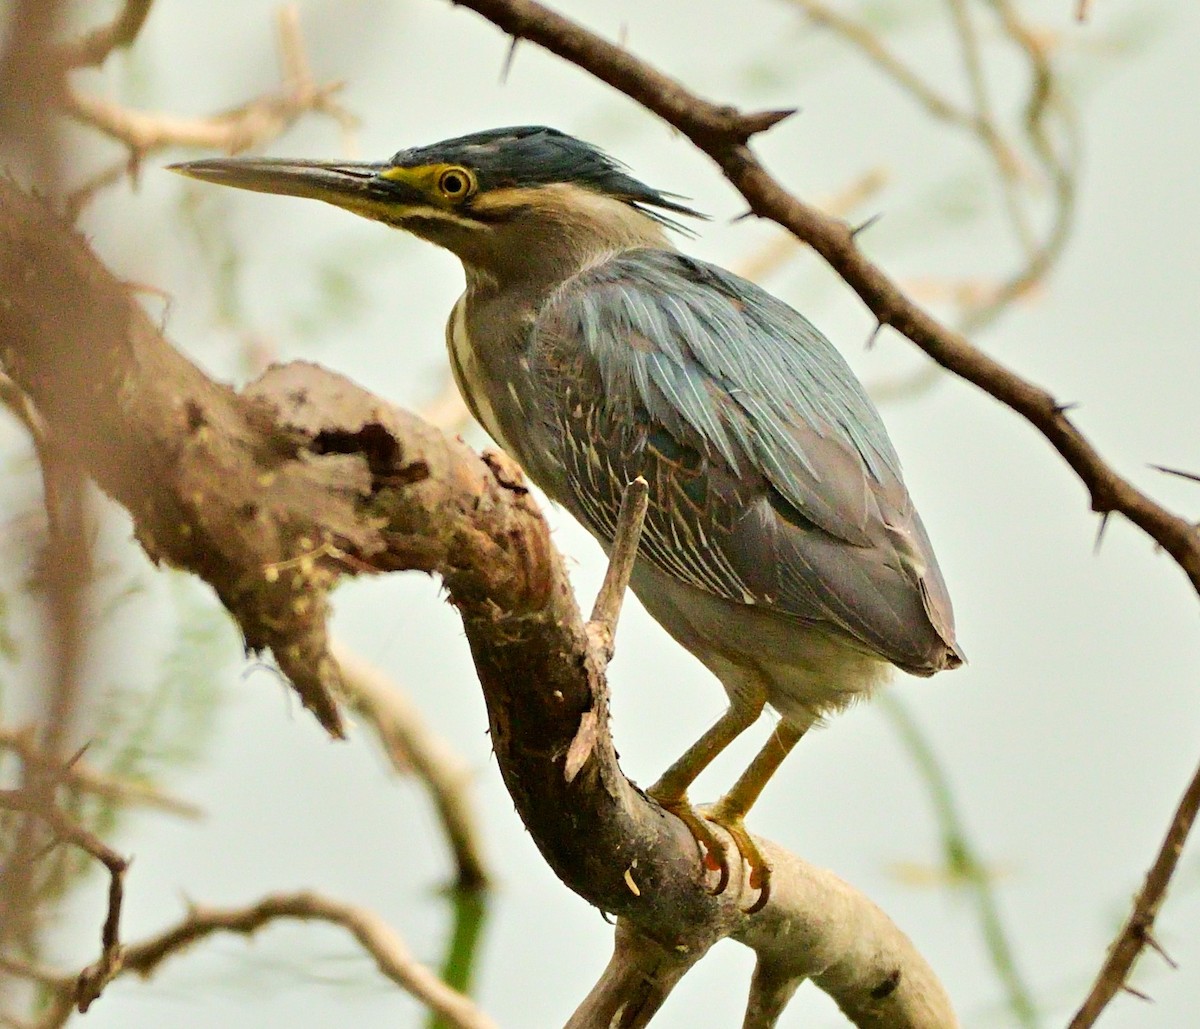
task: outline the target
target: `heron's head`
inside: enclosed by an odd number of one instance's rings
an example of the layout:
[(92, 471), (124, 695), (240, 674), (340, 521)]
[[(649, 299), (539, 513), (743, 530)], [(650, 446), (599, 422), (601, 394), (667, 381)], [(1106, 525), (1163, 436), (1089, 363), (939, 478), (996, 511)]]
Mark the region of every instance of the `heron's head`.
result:
[(490, 130), (400, 151), (387, 161), (372, 163), (329, 162), (256, 158), (208, 159), (172, 165), (173, 170), (201, 180), (256, 191), (317, 199), (404, 230), (451, 250), (472, 270), (497, 277), (536, 272), (544, 265), (585, 261), (592, 252), (627, 246), (663, 245), (663, 227), (676, 227), (671, 214), (699, 216), (672, 194), (655, 190), (629, 175), (623, 166), (592, 145), (549, 127), (526, 126)]

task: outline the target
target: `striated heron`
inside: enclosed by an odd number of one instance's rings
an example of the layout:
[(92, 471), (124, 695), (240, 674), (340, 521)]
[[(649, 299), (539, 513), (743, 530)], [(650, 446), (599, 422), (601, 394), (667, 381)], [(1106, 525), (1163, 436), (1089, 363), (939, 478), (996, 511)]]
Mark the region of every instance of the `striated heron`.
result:
[[(462, 259), (467, 287), (448, 318), (447, 342), (453, 374), (474, 416), (544, 491), (609, 547), (625, 486), (640, 474), (649, 482), (649, 508), (630, 585), (651, 615), (720, 679), (729, 697), (729, 708), (647, 793), (685, 822), (727, 884), (729, 868), (705, 818), (726, 827), (748, 865), (760, 908), (768, 898), (769, 872), (742, 819), (786, 755), (811, 725), (882, 683), (893, 665), (922, 677), (962, 664), (948, 592), (880, 417), (840, 354), (804, 317), (747, 280), (678, 252), (666, 238), (676, 216), (696, 216), (677, 196), (647, 187), (599, 149), (557, 130), (532, 125), (486, 131), (403, 151), (378, 164), (242, 158), (201, 160), (172, 167), (194, 178), (250, 190), (318, 199), (437, 243)], [(688, 804), (687, 789), (704, 768), (761, 714), (768, 703), (782, 716), (769, 740), (730, 790), (702, 817)]]

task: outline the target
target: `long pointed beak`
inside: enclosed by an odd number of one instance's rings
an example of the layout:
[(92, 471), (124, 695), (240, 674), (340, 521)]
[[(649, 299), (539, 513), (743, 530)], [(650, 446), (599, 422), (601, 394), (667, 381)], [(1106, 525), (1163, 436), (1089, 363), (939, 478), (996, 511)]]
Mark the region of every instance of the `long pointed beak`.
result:
[(252, 191), (317, 199), (371, 218), (383, 219), (388, 209), (419, 202), (422, 197), (402, 182), (382, 178), (380, 173), (390, 166), (386, 163), (354, 163), (258, 158), (218, 158), (171, 164), (168, 169), (195, 179)]

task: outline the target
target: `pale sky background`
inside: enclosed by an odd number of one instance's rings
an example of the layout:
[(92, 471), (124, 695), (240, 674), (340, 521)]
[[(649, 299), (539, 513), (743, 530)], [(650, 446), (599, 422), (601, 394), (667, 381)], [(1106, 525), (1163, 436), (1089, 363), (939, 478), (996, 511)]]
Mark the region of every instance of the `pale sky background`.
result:
[[(1200, 754), (1196, 599), (1173, 564), (1118, 518), (1094, 556), (1095, 518), (1075, 477), (1031, 428), (971, 386), (948, 378), (918, 399), (882, 409), (951, 588), (969, 667), (925, 682), (898, 675), (894, 687), (943, 761), (974, 844), (994, 871), (1002, 916), (1046, 1026), (1061, 1025), (1085, 993)], [(976, 342), (1077, 409), (1076, 422), (1123, 473), (1183, 514), (1200, 512), (1200, 486), (1150, 471), (1149, 461), (1200, 471), (1200, 335), (1195, 254), (1200, 250), (1200, 6), (1099, 0), (1086, 27), (1072, 22), (1075, 0), (1040, 0), (1022, 6), (1043, 29), (1062, 37), (1085, 146), (1076, 228), (1067, 254), (1045, 287)], [(207, 904), (243, 905), (268, 892), (308, 887), (377, 909), (425, 961), (439, 962), (448, 927), (443, 840), (420, 787), (392, 775), (368, 737), (332, 745), (269, 672), (248, 670), (229, 628), (206, 654), (224, 700), (200, 762), (167, 781), (208, 813), (199, 823), (146, 814), (127, 820), (111, 843), (133, 856), (123, 933), (133, 940), (177, 920), (185, 896)], [(443, 321), (462, 284), (457, 261), (431, 247), (320, 204), (191, 186), (159, 169), (185, 152), (147, 161), (138, 192), (118, 188), (94, 206), (85, 225), (118, 274), (168, 291), (167, 333), (215, 374), (237, 379), (243, 331), (257, 333), (281, 358), (317, 359), (401, 404), (420, 405), (441, 387)], [(928, 120), (859, 60), (806, 30), (783, 0), (572, 0), (555, 4), (710, 97), (748, 107), (799, 106), (803, 111), (756, 144), (773, 171), (804, 198), (827, 197), (870, 168), (885, 168), (890, 182), (862, 213), (886, 212), (863, 245), (899, 279), (999, 274), (1012, 248), (997, 218), (949, 224), (929, 199), (950, 182), (994, 209), (994, 184), (973, 149)], [(528, 44), (521, 47), (506, 84), (498, 80), (509, 41), (475, 15), (432, 0), (299, 3), (316, 76), (348, 81), (342, 100), (361, 118), (360, 158), (485, 127), (544, 121), (607, 147), (648, 183), (686, 195), (715, 218), (686, 249), (734, 265), (775, 237), (770, 226), (729, 220), (745, 207), (708, 161), (639, 107)], [(562, 1025), (607, 961), (612, 929), (550, 874), (515, 815), (489, 751), (484, 708), (457, 617), (430, 579), (415, 574), (348, 583), (337, 595), (336, 632), (398, 679), (473, 768), (487, 851), (498, 881), (478, 969), (478, 1001), (503, 1027)], [(913, 884), (896, 869), (939, 862), (931, 803), (883, 713), (862, 705), (804, 741), (769, 786), (749, 825), (861, 887), (913, 937), (945, 982), (967, 1027), (1010, 1025), (971, 905), (952, 888)], [(247, 941), (222, 937), (169, 964), (151, 982), (117, 981), (82, 1022), (88, 1029), (419, 1026), (424, 1015), (372, 970), (340, 932), (290, 924)], [(195, 115), (235, 105), (276, 83), (271, 2), (208, 5), (159, 0), (135, 51), (85, 83), (133, 104)], [(614, 731), (626, 773), (646, 785), (720, 713), (721, 687), (630, 602), (611, 672)], [(1182, 968), (1146, 956), (1135, 981), (1156, 1003), (1118, 997), (1103, 1026), (1172, 1029), (1193, 1024), (1200, 1001), (1200, 856), (1186, 851), (1157, 935)], [(190, 619), (212, 601), (130, 560), (125, 523), (114, 518), (105, 549), (146, 587), (109, 619), (96, 682), (147, 688), (173, 642), (172, 599), (186, 593)], [(868, 384), (921, 367), (924, 357), (892, 333), (865, 352), (871, 322), (858, 299), (806, 254), (766, 283), (823, 327)], [(739, 1025), (753, 955), (727, 941), (686, 977), (654, 1024), (665, 1027)], [(965, 96), (958, 54), (944, 42), (942, 4), (920, 0), (889, 43), (957, 97)], [(219, 316), (213, 263), (178, 217), (184, 195), (235, 244), (236, 328)], [(99, 876), (80, 891), (59, 945), (65, 968), (93, 961), (104, 896)], [(558, 513), (556, 537), (589, 604), (603, 571), (598, 547)], [(336, 126), (310, 117), (268, 149), (278, 156), (343, 156)], [(780, 1025), (833, 1028), (846, 1022), (815, 988), (802, 988)], [(696, 799), (716, 797), (767, 732), (766, 722), (701, 780)], [(996, 103), (1014, 101), (1019, 62), (1002, 60)], [(12, 489), (0, 515), (26, 509), (28, 492)], [(20, 435), (2, 419), (0, 440), (11, 454)], [(1145, 37), (1128, 55), (1111, 43)]]

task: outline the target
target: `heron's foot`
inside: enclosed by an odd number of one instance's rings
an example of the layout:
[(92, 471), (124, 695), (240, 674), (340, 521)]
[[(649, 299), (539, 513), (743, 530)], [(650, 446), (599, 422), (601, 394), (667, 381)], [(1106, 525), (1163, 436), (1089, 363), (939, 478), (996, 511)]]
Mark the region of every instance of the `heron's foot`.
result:
[(730, 836), (749, 871), (746, 881), (751, 888), (759, 891), (759, 896), (749, 908), (745, 909), (746, 914), (756, 913), (767, 904), (770, 894), (771, 868), (746, 828), (744, 822), (744, 813), (726, 797), (704, 811), (704, 817), (709, 821), (721, 826)]
[(717, 871), (719, 875), (718, 881), (712, 893), (717, 896), (726, 889), (729, 879), (729, 868), (725, 853), (725, 849), (703, 817), (692, 807), (686, 795), (651, 787), (646, 791), (647, 795), (665, 810), (679, 818), (688, 829), (700, 848), (703, 867), (709, 871)]

